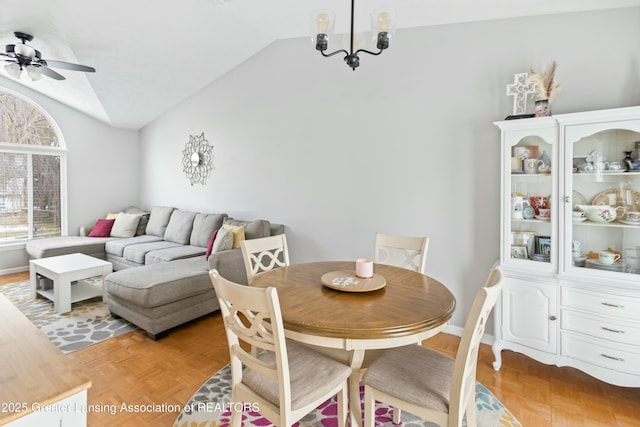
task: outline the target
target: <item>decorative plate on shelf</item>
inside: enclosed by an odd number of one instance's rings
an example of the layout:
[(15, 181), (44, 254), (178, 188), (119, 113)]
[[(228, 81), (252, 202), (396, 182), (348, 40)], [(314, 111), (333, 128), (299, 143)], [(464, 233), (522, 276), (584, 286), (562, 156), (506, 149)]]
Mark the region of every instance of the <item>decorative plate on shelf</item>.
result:
[(624, 267), (622, 260), (619, 260), (612, 264), (605, 264), (601, 262), (597, 259), (591, 259), (587, 258), (585, 262), (585, 266), (592, 268), (613, 271), (623, 271)]
[(543, 262), (550, 262), (550, 255), (542, 254), (533, 254), (531, 258), (536, 261)]
[[(608, 205), (614, 207), (616, 206), (616, 204), (618, 189), (612, 188), (604, 191), (596, 195), (592, 200), (591, 205)], [(632, 196), (633, 200), (640, 200), (640, 192), (632, 190)]]
[(585, 196), (578, 192), (574, 190), (573, 192), (572, 190), (572, 201), (574, 208), (574, 210), (576, 210), (575, 206), (578, 205), (586, 205), (587, 203)]
[(524, 219), (530, 219), (534, 218), (535, 214), (535, 212), (534, 208), (528, 205), (523, 208), (522, 213)]
[(374, 274), (371, 278), (362, 278), (355, 275), (355, 272), (339, 271), (332, 271), (321, 276), (321, 281), (323, 285), (336, 290), (348, 292), (365, 292), (374, 291), (383, 288), (386, 284), (386, 279), (382, 276), (378, 274)]
[(619, 219), (618, 221), (623, 224), (627, 225), (640, 226), (640, 222), (636, 221), (630, 221), (622, 219)]

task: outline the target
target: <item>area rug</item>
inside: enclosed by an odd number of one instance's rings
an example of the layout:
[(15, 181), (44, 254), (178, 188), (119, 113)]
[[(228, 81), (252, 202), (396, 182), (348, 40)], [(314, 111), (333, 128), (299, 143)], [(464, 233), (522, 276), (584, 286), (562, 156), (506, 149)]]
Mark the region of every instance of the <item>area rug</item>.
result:
[(29, 280), (0, 286), (0, 294), (4, 295), (64, 353), (69, 353), (135, 329), (136, 327), (122, 319), (115, 319), (108, 310), (107, 303), (98, 298), (73, 303), (71, 313), (59, 314), (54, 311), (53, 302), (41, 297), (35, 300), (31, 299)]
[[(231, 414), (229, 406), (231, 399), (231, 372), (230, 365), (226, 365), (201, 386), (185, 406), (183, 410), (174, 422), (173, 427), (226, 427), (231, 425)], [(476, 383), (476, 403), (478, 419), (478, 427), (521, 427), (520, 423), (502, 403), (485, 387), (481, 383)], [(337, 404), (334, 398), (327, 401), (297, 423), (293, 427), (332, 427), (337, 426)], [(376, 426), (383, 426), (387, 427), (396, 426), (392, 421), (392, 411), (388, 406), (378, 404), (376, 411)], [(245, 411), (242, 426), (249, 426), (272, 427), (273, 424), (261, 416), (259, 412)], [(402, 422), (404, 427), (435, 427), (435, 424), (423, 421), (409, 413), (402, 411)], [(251, 409), (257, 409), (252, 404), (248, 404)], [(360, 394), (363, 395), (363, 387)]]

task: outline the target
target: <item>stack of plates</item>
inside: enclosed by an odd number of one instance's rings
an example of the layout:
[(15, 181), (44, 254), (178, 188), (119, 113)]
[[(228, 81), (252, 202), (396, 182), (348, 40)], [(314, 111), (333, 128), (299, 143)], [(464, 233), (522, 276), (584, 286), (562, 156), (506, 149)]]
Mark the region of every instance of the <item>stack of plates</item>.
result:
[(624, 264), (620, 259), (613, 264), (603, 264), (600, 260), (596, 259), (586, 259), (585, 264), (586, 268), (602, 269), (600, 270), (615, 271), (622, 272), (624, 269)]
[(550, 262), (550, 255), (540, 254), (533, 254), (532, 257), (533, 260), (537, 261), (546, 262)]

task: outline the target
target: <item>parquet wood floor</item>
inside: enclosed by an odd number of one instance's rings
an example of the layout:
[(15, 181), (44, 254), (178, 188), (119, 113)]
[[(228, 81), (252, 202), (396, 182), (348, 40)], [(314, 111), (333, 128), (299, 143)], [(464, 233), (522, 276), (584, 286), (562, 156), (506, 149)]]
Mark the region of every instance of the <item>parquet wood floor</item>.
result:
[[(116, 414), (88, 412), (88, 425), (92, 427), (121, 425), (132, 426), (171, 426), (178, 414), (163, 412), (133, 412), (121, 411), (121, 405), (183, 405), (204, 382), (228, 362), (228, 353), (224, 329), (219, 314), (212, 314), (173, 330), (167, 337), (155, 342), (139, 331), (133, 331), (67, 355), (93, 382), (88, 397), (88, 404), (96, 406), (116, 405)], [(564, 426), (623, 427), (640, 426), (640, 388), (625, 388), (606, 384), (572, 368), (544, 365), (516, 352), (503, 351), (503, 366), (499, 373), (492, 369), (493, 356), (489, 346), (481, 345), (478, 366), (478, 380), (488, 388), (509, 408), (525, 427)], [(424, 344), (453, 356), (459, 343), (459, 337), (446, 334), (440, 334)], [(0, 285), (28, 279), (28, 273), (0, 276)]]

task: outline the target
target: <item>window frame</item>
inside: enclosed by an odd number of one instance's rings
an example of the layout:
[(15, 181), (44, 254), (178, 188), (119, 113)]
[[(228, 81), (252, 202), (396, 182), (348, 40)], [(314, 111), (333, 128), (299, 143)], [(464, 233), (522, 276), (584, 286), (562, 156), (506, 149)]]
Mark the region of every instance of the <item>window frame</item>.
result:
[(16, 92), (0, 87), (0, 93), (4, 93), (18, 98), (27, 103), (38, 111), (45, 118), (55, 134), (58, 141), (58, 147), (53, 147), (42, 145), (22, 144), (7, 142), (0, 142), (0, 152), (23, 154), (27, 155), (29, 160), (28, 165), (29, 174), (28, 185), (28, 236), (26, 241), (15, 242), (7, 241), (0, 241), (0, 251), (13, 249), (21, 246), (25, 246), (27, 241), (34, 239), (33, 234), (33, 182), (32, 155), (56, 156), (60, 157), (60, 236), (68, 236), (67, 175), (67, 151), (65, 142), (59, 127), (48, 112), (30, 98)]

